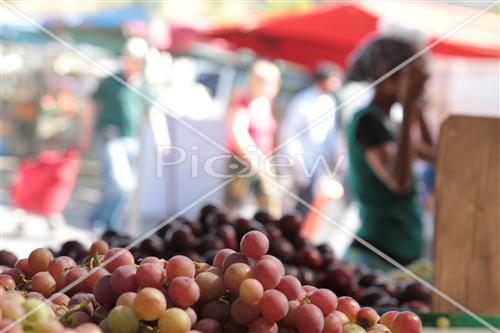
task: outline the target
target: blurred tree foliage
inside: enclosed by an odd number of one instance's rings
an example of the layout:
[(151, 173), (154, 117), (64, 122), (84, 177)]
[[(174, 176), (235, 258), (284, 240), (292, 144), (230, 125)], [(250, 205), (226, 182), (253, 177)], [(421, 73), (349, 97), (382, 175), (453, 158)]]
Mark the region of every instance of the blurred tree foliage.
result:
[(265, 1), (266, 4), (264, 10), (265, 13), (282, 13), (289, 12), (306, 10), (312, 8), (315, 4), (315, 0), (296, 0), (294, 1)]
[(285, 13), (301, 11), (314, 7), (317, 2), (314, 0), (300, 0), (282, 1), (264, 0), (242, 1), (226, 0), (224, 1), (210, 1), (204, 2), (203, 14), (210, 16), (218, 20), (226, 21), (237, 20), (239, 19), (238, 15), (251, 16), (282, 14)]

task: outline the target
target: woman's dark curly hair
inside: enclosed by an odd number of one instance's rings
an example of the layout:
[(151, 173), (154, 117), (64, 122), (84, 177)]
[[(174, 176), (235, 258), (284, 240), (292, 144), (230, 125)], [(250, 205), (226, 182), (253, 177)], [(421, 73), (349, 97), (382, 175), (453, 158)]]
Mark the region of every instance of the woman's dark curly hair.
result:
[(345, 78), (345, 82), (356, 81), (372, 81), (382, 76), (415, 54), (416, 50), (410, 43), (391, 37), (375, 37), (354, 51), (354, 55), (352, 61)]

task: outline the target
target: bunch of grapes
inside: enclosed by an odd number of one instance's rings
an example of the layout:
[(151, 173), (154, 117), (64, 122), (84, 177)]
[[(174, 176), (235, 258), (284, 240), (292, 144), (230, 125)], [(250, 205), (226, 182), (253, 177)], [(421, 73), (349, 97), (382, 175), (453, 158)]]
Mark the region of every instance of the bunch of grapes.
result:
[[(303, 284), (329, 289), (339, 296), (350, 296), (363, 306), (373, 307), (381, 311), (398, 310), (410, 310), (422, 312), (430, 311), (431, 292), (420, 283), (408, 281), (396, 283), (381, 273), (362, 266), (355, 267), (335, 257), (333, 249), (327, 244), (314, 244), (300, 233), (304, 220), (297, 214), (287, 214), (276, 220), (264, 211), (257, 212), (252, 219), (238, 218), (231, 218), (223, 211), (212, 205), (208, 205), (202, 208), (197, 219), (179, 218), (159, 230), (156, 234), (141, 242), (138, 246), (130, 249), (136, 259), (151, 256), (167, 258), (180, 254), (197, 261), (212, 264), (216, 254), (225, 247), (240, 252), (239, 245), (243, 236), (253, 230), (264, 232), (270, 241), (269, 252), (283, 263), (286, 273), (295, 277)], [(129, 237), (111, 231), (104, 234), (102, 238), (114, 247), (122, 247), (130, 242)], [(68, 242), (59, 254), (73, 256), (77, 259), (86, 257), (89, 253), (73, 242)]]
[(139, 332), (172, 333), (198, 332), (211, 333), (391, 333), (421, 333), (421, 321), (411, 312), (388, 312), (381, 317), (371, 308), (363, 308), (351, 297), (338, 297), (331, 290), (302, 284), (295, 276), (287, 275), (283, 263), (274, 256), (267, 254), (271, 243), (264, 233), (254, 230), (243, 235), (239, 244), (240, 252), (227, 248), (220, 249), (214, 256), (212, 265), (195, 261), (183, 255), (175, 255), (167, 260), (152, 255), (136, 261), (129, 250), (122, 248), (111, 248), (102, 240), (92, 244), (88, 255), (80, 266), (68, 256), (54, 257), (48, 249), (35, 249), (28, 258), (17, 261), (13, 267), (0, 275), (1, 317), (0, 326), (3, 332), (84, 332), (134, 333)]
[(56, 292), (77, 277), (69, 272), (76, 269), (86, 275), (88, 269), (77, 267), (73, 259), (66, 257), (54, 258), (49, 250), (41, 248), (33, 251), (28, 258), (19, 260), (9, 268), (1, 270), (5, 273), (0, 274), (0, 331), (13, 333), (24, 332), (38, 332), (42, 333), (57, 332), (98, 333), (103, 331), (91, 319), (90, 314), (93, 310), (92, 298), (90, 294), (76, 293), (70, 298), (70, 293), (65, 294)]
[[(314, 245), (300, 233), (303, 221), (297, 214), (287, 214), (277, 220), (264, 212), (257, 212), (252, 219), (238, 218), (229, 218), (225, 212), (212, 205), (208, 205), (202, 208), (197, 219), (179, 218), (164, 226), (156, 233), (129, 250), (136, 261), (151, 256), (168, 259), (177, 255), (183, 255), (197, 262), (203, 262), (213, 265), (215, 257), (220, 250), (225, 249), (240, 251), (240, 243), (245, 234), (251, 231), (259, 231), (266, 234), (270, 242), (269, 253), (281, 261), (285, 269), (285, 274), (293, 276), (303, 284), (331, 290), (338, 296), (348, 296), (354, 298), (360, 305), (372, 307), (381, 312), (396, 310), (400, 311), (409, 310), (423, 312), (430, 311), (431, 294), (428, 288), (417, 282), (396, 282), (381, 273), (362, 266), (354, 267), (350, 264), (334, 257), (333, 249), (327, 244)], [(70, 257), (79, 265), (87, 263), (92, 255), (88, 248), (76, 241), (67, 241), (57, 252), (53, 252), (56, 257)], [(102, 238), (112, 248), (126, 247), (132, 240), (129, 236), (119, 234), (113, 231), (107, 231)], [(0, 273), (10, 270), (17, 260), (15, 256), (7, 251), (0, 251)], [(74, 264), (66, 259), (60, 260), (74, 266)], [(95, 280), (100, 276), (101, 272), (94, 275)], [(78, 275), (78, 271), (71, 274)]]

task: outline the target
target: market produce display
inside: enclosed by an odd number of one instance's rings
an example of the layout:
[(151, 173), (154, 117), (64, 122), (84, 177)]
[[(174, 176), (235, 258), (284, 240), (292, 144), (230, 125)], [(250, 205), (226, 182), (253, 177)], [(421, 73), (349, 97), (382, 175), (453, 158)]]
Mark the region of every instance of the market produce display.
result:
[[(143, 242), (140, 246), (129, 251), (115, 243), (128, 241), (124, 237), (107, 233), (104, 240), (96, 241), (88, 250), (76, 242), (67, 243), (55, 254), (44, 248), (33, 250), (27, 258), (18, 260), (7, 251), (0, 252), (2, 271), (0, 278), (1, 315), (0, 330), (8, 332), (101, 332), (124, 333), (142, 332), (175, 333), (189, 332), (226, 333), (250, 332), (255, 333), (277, 332), (286, 333), (419, 333), (423, 327), (418, 316), (408, 311), (389, 311), (381, 315), (371, 307), (362, 306), (353, 297), (337, 295), (336, 290), (348, 292), (356, 289), (334, 289), (335, 273), (342, 277), (348, 266), (333, 259), (333, 253), (326, 245), (314, 246), (299, 235), (300, 223), (294, 216), (286, 216), (276, 222), (259, 213), (253, 221), (239, 219), (233, 223), (212, 207), (205, 207), (197, 224), (183, 219), (160, 231), (158, 236)], [(277, 240), (290, 243), (292, 250), (298, 251), (285, 260), (275, 257)], [(362, 274), (361, 288), (382, 287), (371, 280), (382, 279), (380, 274)], [(328, 258), (335, 269), (322, 270)], [(206, 255), (201, 258), (198, 251), (204, 242)], [(207, 245), (208, 241), (223, 244), (218, 248)], [(352, 271), (351, 282), (358, 273)], [(303, 283), (308, 279), (315, 284)]]
[[(332, 248), (327, 244), (313, 244), (301, 235), (302, 219), (296, 214), (287, 214), (277, 221), (264, 212), (257, 212), (253, 219), (236, 218), (231, 220), (226, 213), (211, 205), (202, 208), (198, 219), (190, 220), (179, 218), (158, 231), (156, 235), (145, 240), (131, 251), (136, 259), (151, 256), (168, 258), (177, 254), (182, 254), (196, 261), (212, 264), (216, 253), (221, 249), (225, 248), (237, 251), (243, 235), (250, 231), (255, 230), (265, 233), (270, 240), (269, 253), (279, 259), (284, 265), (286, 274), (294, 276), (303, 284), (317, 286), (331, 290), (340, 296), (350, 296), (364, 306), (370, 306), (382, 311), (395, 310), (409, 310), (421, 312), (429, 312), (432, 293), (421, 284), (400, 276), (396, 280), (393, 273), (387, 276), (377, 271), (370, 270), (366, 267), (355, 267), (336, 258)], [(114, 247), (123, 247), (131, 242), (130, 237), (109, 232), (102, 238)], [(81, 245), (67, 244), (61, 249), (60, 254), (82, 258), (88, 255)], [(419, 273), (423, 264), (415, 264), (415, 272)]]
[(73, 259), (63, 256), (55, 258), (48, 249), (35, 249), (28, 258), (17, 261), (13, 268), (0, 275), (1, 318), (0, 325), (2, 332), (101, 332), (123, 333), (144, 332), (172, 333), (189, 332), (244, 332), (263, 333), (267, 332), (332, 333), (404, 333), (421, 332), (421, 323), (419, 317), (410, 312), (389, 311), (381, 316), (372, 308), (362, 307), (352, 298), (345, 296), (339, 298), (330, 290), (301, 284), (297, 278), (285, 274), (285, 269), (279, 260), (267, 253), (269, 242), (266, 236), (258, 231), (251, 231), (244, 236), (241, 242), (242, 253), (226, 249), (221, 250), (215, 255), (214, 266), (196, 262), (182, 255), (177, 255), (168, 260), (148, 256), (136, 264), (131, 253), (123, 248), (108, 249), (104, 241), (93, 243), (90, 260), (83, 265), (77, 265)]

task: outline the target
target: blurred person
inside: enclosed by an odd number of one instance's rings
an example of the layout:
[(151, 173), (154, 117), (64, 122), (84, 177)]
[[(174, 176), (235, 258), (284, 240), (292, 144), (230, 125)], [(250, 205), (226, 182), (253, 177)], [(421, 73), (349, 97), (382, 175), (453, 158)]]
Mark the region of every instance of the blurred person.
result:
[[(314, 85), (298, 93), (291, 101), (280, 128), (280, 141), (284, 143), (301, 131), (307, 129), (307, 132), (303, 133), (298, 137), (284, 145), (282, 152), (293, 159), (293, 165), (290, 169), (300, 198), (309, 203), (312, 201), (314, 184), (320, 168), (326, 166), (318, 159), (323, 157), (325, 162), (329, 162), (333, 159), (336, 152), (337, 140), (336, 122), (337, 118), (337, 104), (334, 94), (341, 85), (343, 73), (340, 67), (331, 63), (322, 63), (317, 66), (313, 74)], [(296, 208), (304, 217), (309, 209), (300, 203), (296, 203)], [(313, 122), (327, 113), (333, 114), (326, 120), (316, 124)], [(307, 170), (301, 170), (304, 166)]]
[[(272, 194), (270, 184), (259, 175), (264, 174), (270, 177), (266, 164), (266, 154), (270, 153), (275, 146), (274, 139), (277, 129), (277, 125), (272, 109), (273, 101), (280, 89), (281, 74), (279, 68), (272, 62), (265, 60), (257, 60), (250, 69), (248, 86), (234, 97), (229, 108), (227, 123), (228, 138), (227, 147), (233, 155), (228, 164), (228, 171), (230, 175), (239, 175), (231, 181), (226, 188), (225, 205), (228, 210), (233, 211), (247, 195), (247, 191), (252, 191), (260, 208), (268, 211), (275, 216), (280, 215), (280, 204)], [(247, 163), (251, 171), (242, 171), (245, 166), (240, 161)]]
[(33, 99), (30, 100), (18, 102), (13, 105), (13, 119), (12, 124), (15, 140), (11, 140), (12, 150), (16, 155), (23, 158), (34, 154), (37, 150), (39, 143), (37, 139), (37, 129), (39, 121), (37, 106), (37, 102)]
[[(138, 94), (122, 83), (110, 76), (105, 78), (101, 81), (88, 104), (88, 109), (83, 116), (80, 140), (80, 147), (84, 150), (89, 148), (95, 135), (95, 144), (98, 149), (101, 172), (101, 197), (89, 218), (92, 228), (97, 229), (103, 226), (109, 229), (120, 230), (123, 226), (123, 214), (127, 199), (136, 186), (133, 164), (139, 150), (138, 132), (142, 117), (145, 110), (145, 103)], [(142, 92), (144, 58), (148, 50), (148, 46), (145, 40), (137, 38), (129, 39), (124, 47), (123, 62), (123, 70), (116, 75), (133, 87), (139, 88)]]
[(351, 67), (349, 71), (346, 74), (343, 85), (338, 91), (336, 95), (339, 106), (339, 116), (340, 124), (338, 124), (344, 134), (346, 133), (348, 124), (350, 123), (355, 112), (359, 111), (370, 103), (373, 98), (374, 93), (373, 88), (369, 88), (369, 82), (365, 81), (366, 77), (363, 73), (357, 72), (361, 69)]
[[(375, 86), (373, 98), (367, 106), (355, 112), (347, 129), (349, 160), (349, 178), (352, 191), (358, 202), (361, 225), (357, 235), (402, 264), (406, 265), (421, 257), (423, 249), (422, 221), (421, 213), (417, 203), (413, 172), (412, 167), (417, 156), (431, 161), (435, 155), (431, 140), (427, 137), (428, 133), (422, 110), (424, 86), (428, 78), (425, 59), (421, 58), (417, 59)], [(372, 82), (415, 54), (419, 50), (417, 46), (408, 41), (392, 37), (376, 37), (369, 41), (357, 52), (352, 66), (357, 70), (362, 67), (363, 73), (358, 76), (365, 81)], [(393, 267), (354, 240), (347, 253), (346, 258), (357, 263), (362, 262), (380, 269), (389, 269)], [(403, 110), (403, 118), (400, 126), (390, 119), (389, 114), (392, 106), (399, 102)]]
[(186, 57), (177, 57), (173, 63), (171, 68), (170, 83), (164, 93), (165, 101), (176, 115), (193, 119), (205, 119), (214, 116), (210, 109), (211, 107), (212, 99), (206, 87), (196, 81), (197, 77), (197, 64), (194, 59)]

